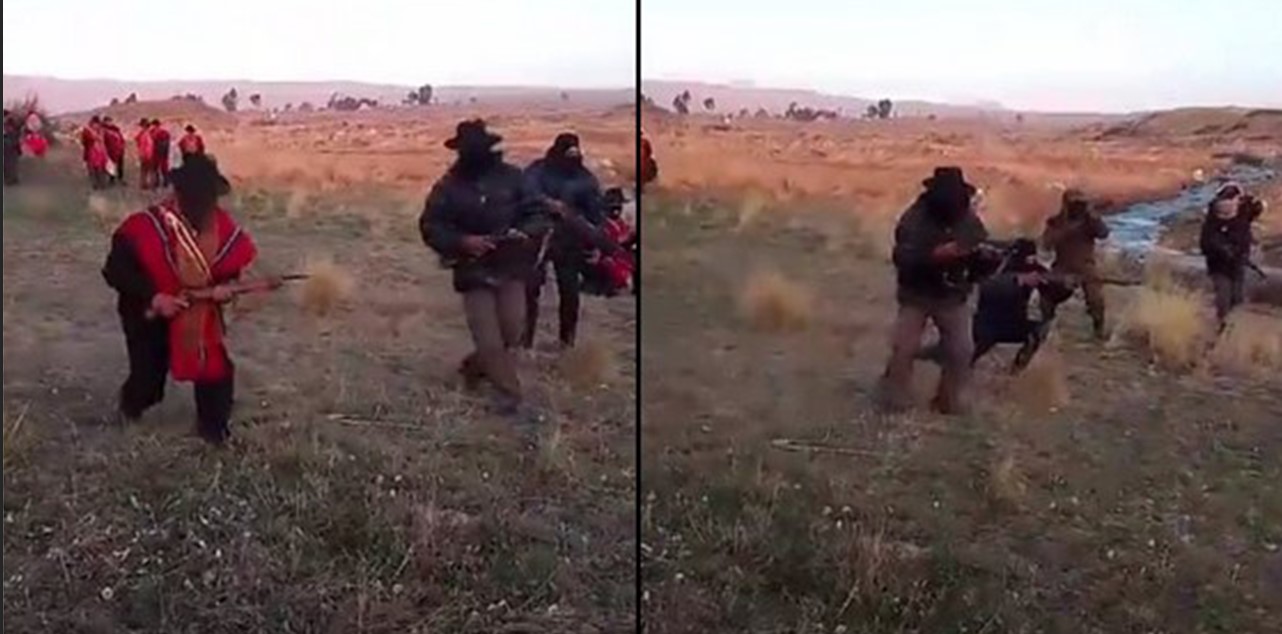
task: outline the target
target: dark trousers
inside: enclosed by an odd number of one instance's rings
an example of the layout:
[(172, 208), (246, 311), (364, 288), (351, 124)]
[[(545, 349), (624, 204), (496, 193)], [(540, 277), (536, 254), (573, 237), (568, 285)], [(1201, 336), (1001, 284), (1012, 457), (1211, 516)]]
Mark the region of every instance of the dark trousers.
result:
[(158, 186), (162, 188), (169, 186), (169, 174), (170, 170), (169, 165), (170, 161), (168, 151), (162, 153), (158, 152), (155, 161), (156, 176)]
[(1221, 325), (1225, 323), (1229, 315), (1233, 310), (1244, 302), (1245, 296), (1245, 268), (1234, 271), (1210, 274), (1215, 300), (1215, 305), (1217, 316)]
[(7, 152), (3, 155), (3, 183), (6, 185), (16, 185), (19, 181), (19, 174), (18, 169), (20, 154)]
[[(555, 272), (558, 296), (559, 340), (564, 346), (574, 346), (581, 305), (582, 277), (586, 262), (586, 256), (581, 252), (567, 252), (553, 255), (550, 259)], [(522, 345), (528, 348), (533, 346), (538, 323), (541, 292), (547, 278), (548, 264), (546, 260), (535, 270), (526, 286), (526, 314), (524, 334), (522, 338)]]
[(521, 389), (516, 363), (511, 351), (520, 341), (524, 307), (524, 284), (519, 281), (504, 281), (496, 288), (477, 289), (463, 294), (463, 304), (466, 320), (476, 349), (464, 359), (459, 372), (472, 387), (482, 379), (489, 379), (508, 401), (520, 401)]
[[(1078, 285), (1082, 291), (1088, 313), (1092, 321), (1094, 333), (1098, 338), (1104, 338), (1106, 327), (1106, 305), (1103, 285), (1097, 278), (1096, 273), (1093, 269), (1083, 272), (1065, 269), (1057, 269), (1056, 272), (1071, 274), (1079, 280)], [(1049, 321), (1054, 318), (1062, 301), (1057, 303), (1042, 295), (1040, 301), (1041, 310), (1043, 319)]]
[[(121, 318), (129, 357), (130, 373), (119, 392), (119, 410), (126, 418), (135, 419), (141, 416), (145, 411), (163, 400), (169, 368), (169, 354), (168, 323), (162, 320), (146, 320), (142, 316), (122, 314)], [(216, 443), (224, 441), (229, 436), (229, 422), (234, 400), (234, 377), (230, 372), (226, 379), (215, 382), (196, 382), (194, 389), (199, 434), (205, 439)]]
[(880, 397), (882, 408), (892, 411), (901, 411), (910, 407), (912, 394), (912, 379), (915, 359), (920, 358), (922, 337), (928, 322), (933, 322), (939, 331), (941, 348), (939, 353), (942, 369), (940, 381), (932, 404), (935, 409), (944, 413), (965, 413), (969, 408), (967, 389), (971, 374), (971, 364), (974, 348), (969, 305), (936, 301), (901, 303), (892, 332), (891, 356), (881, 380)]

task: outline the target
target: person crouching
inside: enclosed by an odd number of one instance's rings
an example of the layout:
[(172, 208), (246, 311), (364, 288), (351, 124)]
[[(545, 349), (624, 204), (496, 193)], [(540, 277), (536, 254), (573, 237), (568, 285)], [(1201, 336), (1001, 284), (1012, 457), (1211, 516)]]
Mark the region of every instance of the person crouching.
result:
[[(219, 446), (230, 437), (229, 423), (233, 402), (233, 365), (224, 341), (223, 305), (233, 297), (226, 284), (236, 281), (258, 255), (253, 240), (218, 203), (219, 197), (229, 192), (229, 184), (209, 157), (193, 157), (172, 173), (175, 195), (159, 204), (128, 216), (114, 233), (110, 251), (102, 272), (107, 283), (119, 294), (117, 304), (129, 357), (129, 376), (119, 391), (118, 418), (122, 423), (138, 420), (146, 410), (163, 400), (167, 373), (176, 381), (194, 383), (199, 436)], [(209, 289), (213, 300), (188, 301), (186, 292)]]

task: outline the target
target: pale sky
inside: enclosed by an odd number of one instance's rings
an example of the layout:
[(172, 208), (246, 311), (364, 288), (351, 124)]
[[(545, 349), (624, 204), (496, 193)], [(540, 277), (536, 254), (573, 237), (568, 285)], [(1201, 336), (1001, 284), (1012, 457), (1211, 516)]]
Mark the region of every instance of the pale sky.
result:
[(966, 103), (989, 99), (1020, 109), (1123, 111), (1194, 105), (1282, 106), (1282, 0), (760, 0), (642, 0), (642, 78), (724, 82), (750, 80), (760, 86), (802, 88), (863, 97), (916, 98)]
[(636, 0), (3, 0), (3, 69), (6, 74), (43, 75), (69, 79), (182, 80), (350, 80), (408, 85), (548, 85), (584, 88), (628, 88), (636, 83)]

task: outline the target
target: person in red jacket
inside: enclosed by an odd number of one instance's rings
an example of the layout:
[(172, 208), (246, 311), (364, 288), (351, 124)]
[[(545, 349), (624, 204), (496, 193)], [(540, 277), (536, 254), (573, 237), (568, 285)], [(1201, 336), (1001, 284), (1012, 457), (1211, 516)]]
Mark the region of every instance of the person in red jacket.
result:
[(139, 121), (139, 129), (135, 135), (140, 171), (140, 184), (142, 189), (147, 190), (157, 185), (157, 171), (154, 148), (154, 140), (149, 120), (144, 118)]
[(126, 138), (121, 130), (114, 122), (111, 117), (107, 116), (102, 119), (102, 131), (105, 147), (109, 159), (115, 166), (115, 174), (109, 174), (112, 182), (116, 182), (122, 185), (126, 184), (124, 164), (127, 142)]
[(171, 136), (159, 119), (152, 119), (150, 126), (153, 141), (153, 148), (157, 179), (160, 187), (168, 187), (170, 180), (170, 152)]
[[(176, 381), (194, 383), (198, 434), (212, 444), (221, 445), (230, 437), (229, 422), (233, 404), (234, 367), (226, 347), (222, 307), (235, 296), (229, 286), (255, 261), (258, 251), (252, 238), (217, 201), (231, 189), (210, 157), (193, 157), (173, 173), (175, 196), (159, 204), (128, 216), (116, 231), (102, 273), (105, 280), (119, 295), (117, 305), (129, 358), (129, 376), (120, 389), (116, 421), (123, 423), (132, 422), (163, 399), (168, 374)], [(209, 299), (192, 299), (189, 291), (208, 291)]]
[(95, 115), (86, 126), (81, 129), (80, 136), (80, 142), (82, 146), (82, 157), (85, 163), (92, 187), (96, 189), (103, 189), (108, 183), (107, 166), (109, 159), (104, 140), (104, 131), (101, 120)]
[(179, 148), (184, 162), (189, 156), (205, 154), (205, 145), (203, 139), (196, 129), (194, 125), (188, 124), (185, 129), (185, 135), (179, 140)]

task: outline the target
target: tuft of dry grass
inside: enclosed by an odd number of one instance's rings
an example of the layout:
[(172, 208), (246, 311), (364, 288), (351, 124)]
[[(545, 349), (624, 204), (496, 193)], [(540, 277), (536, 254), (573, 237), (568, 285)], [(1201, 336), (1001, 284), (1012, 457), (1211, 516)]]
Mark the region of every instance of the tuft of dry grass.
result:
[(813, 312), (813, 295), (809, 289), (789, 279), (776, 270), (762, 269), (751, 275), (741, 291), (739, 299), (742, 312), (749, 323), (756, 329), (768, 332), (782, 332), (803, 330), (809, 326)]
[(301, 305), (307, 313), (320, 317), (327, 316), (348, 298), (354, 287), (354, 282), (350, 274), (328, 258), (317, 258), (309, 261), (304, 268), (309, 276), (302, 288), (301, 295)]
[(1230, 316), (1226, 329), (1218, 339), (1208, 358), (1212, 365), (1223, 370), (1250, 375), (1273, 375), (1282, 370), (1282, 328), (1274, 317), (1246, 311), (1240, 311)]
[(1069, 404), (1071, 398), (1064, 361), (1053, 339), (1045, 341), (1029, 364), (1013, 381), (1011, 390), (1020, 408), (1031, 414), (1043, 414), (1054, 411)]
[(767, 203), (765, 196), (758, 192), (754, 191), (748, 193), (742, 200), (737, 210), (737, 218), (735, 227), (735, 231), (738, 232), (748, 228), (753, 222), (766, 209)]
[(1028, 490), (1028, 481), (1026, 476), (1020, 468), (1014, 452), (1010, 451), (1003, 451), (997, 457), (989, 472), (988, 491), (993, 501), (1001, 505), (1018, 508), (1026, 498)]
[(604, 343), (594, 340), (589, 340), (580, 343), (576, 346), (565, 351), (558, 360), (556, 366), (559, 374), (573, 385), (580, 388), (589, 388), (598, 387), (610, 381), (617, 374), (613, 354)]
[(22, 431), (29, 409), (29, 403), (15, 416), (11, 418), (6, 410), (3, 416), (3, 435), (1, 448), (2, 452), (3, 468), (6, 472), (20, 460), (27, 446), (27, 435)]
[(88, 196), (87, 207), (90, 213), (104, 232), (109, 234), (113, 232), (126, 215), (124, 205), (119, 201), (98, 193), (93, 193)]
[(292, 189), (285, 203), (285, 215), (287, 219), (296, 220), (302, 218), (306, 211), (309, 200), (308, 193), (300, 189)]
[(1147, 346), (1157, 363), (1173, 369), (1188, 369), (1195, 366), (1209, 338), (1209, 327), (1205, 318), (1202, 298), (1195, 292), (1170, 284), (1162, 283), (1158, 277), (1150, 277), (1150, 284), (1141, 288), (1123, 318), (1118, 334), (1131, 338)]

